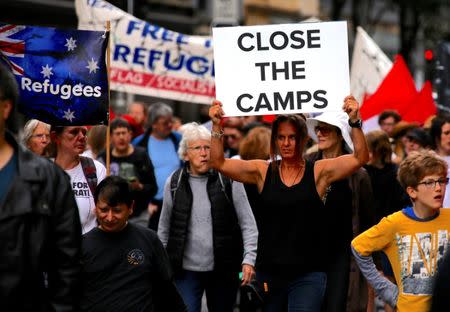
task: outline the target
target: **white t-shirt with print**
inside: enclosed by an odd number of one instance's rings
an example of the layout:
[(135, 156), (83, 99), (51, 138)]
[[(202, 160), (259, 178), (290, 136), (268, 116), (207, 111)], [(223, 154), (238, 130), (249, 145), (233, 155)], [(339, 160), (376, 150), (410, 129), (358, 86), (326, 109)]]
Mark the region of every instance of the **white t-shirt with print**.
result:
[[(90, 190), (89, 186), (86, 179), (80, 162), (78, 165), (71, 169), (65, 170), (70, 177), (72, 189), (74, 193), (78, 208), (82, 229), (82, 234), (83, 234), (89, 231), (93, 228), (97, 226), (96, 218), (95, 213), (95, 208), (94, 197)], [(94, 163), (96, 168), (96, 172), (98, 183), (100, 183), (106, 176), (106, 169), (103, 164), (95, 160), (94, 159)]]

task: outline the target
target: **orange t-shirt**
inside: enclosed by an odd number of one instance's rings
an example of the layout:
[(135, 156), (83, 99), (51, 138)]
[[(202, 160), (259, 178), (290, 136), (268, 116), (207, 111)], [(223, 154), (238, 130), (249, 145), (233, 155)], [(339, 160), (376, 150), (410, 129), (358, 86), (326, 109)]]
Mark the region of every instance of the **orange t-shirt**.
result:
[(383, 251), (389, 259), (398, 285), (399, 294), (396, 308), (400, 312), (424, 312), (430, 309), (431, 298), (433, 287), (433, 281), (439, 264), (448, 248), (450, 224), (450, 209), (441, 209), (439, 215), (434, 219), (426, 221), (418, 221), (407, 216), (401, 211), (394, 213), (383, 219), (376, 225), (361, 234), (352, 241), (353, 248), (362, 256), (368, 256), (377, 251)]

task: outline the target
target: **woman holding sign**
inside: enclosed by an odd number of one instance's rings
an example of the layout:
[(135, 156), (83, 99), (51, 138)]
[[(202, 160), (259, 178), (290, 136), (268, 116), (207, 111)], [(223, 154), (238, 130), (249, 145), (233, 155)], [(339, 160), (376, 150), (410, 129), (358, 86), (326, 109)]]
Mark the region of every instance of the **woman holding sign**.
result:
[(333, 260), (327, 258), (328, 237), (334, 233), (327, 233), (327, 229), (323, 224), (324, 209), (323, 198), (329, 185), (333, 182), (349, 176), (368, 161), (368, 151), (361, 125), (358, 102), (351, 95), (344, 99), (343, 109), (348, 115), (354, 149), (354, 153), (331, 159), (325, 159), (312, 163), (303, 158), (304, 147), (308, 137), (305, 121), (296, 115), (280, 115), (273, 121), (270, 147), (271, 163), (261, 160), (253, 160), (225, 159), (223, 153), (221, 120), (224, 115), (220, 101), (215, 101), (208, 112), (213, 124), (212, 131), (211, 166), (233, 179), (245, 183), (256, 184), (261, 197), (261, 207), (255, 207), (260, 215), (257, 261), (256, 265), (258, 281), (266, 293), (265, 304), (265, 311), (282, 311), (287, 300), (289, 311), (319, 311), (325, 290), (326, 282), (326, 263)]

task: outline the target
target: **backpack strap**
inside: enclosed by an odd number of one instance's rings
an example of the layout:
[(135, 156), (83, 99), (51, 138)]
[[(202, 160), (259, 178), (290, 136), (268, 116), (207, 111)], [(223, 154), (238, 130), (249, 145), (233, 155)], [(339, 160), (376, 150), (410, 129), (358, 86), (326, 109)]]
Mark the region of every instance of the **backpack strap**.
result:
[(183, 170), (182, 168), (177, 170), (172, 174), (170, 185), (170, 190), (172, 197), (172, 201), (175, 197), (175, 195), (180, 183), (182, 175), (182, 170)]
[(176, 151), (178, 151), (180, 141), (180, 137), (177, 137), (174, 132), (171, 132), (169, 135), (169, 137), (171, 140), (174, 146)]
[(93, 159), (88, 157), (80, 156), (80, 160), (83, 172), (89, 186), (91, 193), (92, 196), (94, 196), (98, 181), (96, 172), (96, 168)]
[[(175, 150), (175, 152), (177, 152), (179, 148), (179, 144), (181, 140), (181, 136), (178, 134), (173, 133), (175, 132), (171, 132), (169, 136), (174, 146)], [(184, 162), (182, 161), (184, 160), (180, 160), (180, 167), (183, 167)]]
[[(221, 189), (229, 203), (233, 204), (232, 195), (232, 181), (230, 178), (223, 176), (219, 171), (218, 173), (218, 177), (221, 185)], [(183, 168), (176, 170), (172, 175), (170, 183), (170, 191), (172, 196), (172, 200), (175, 198), (176, 192), (179, 186), (183, 172)]]
[(218, 176), (222, 189), (223, 192), (228, 202), (233, 205), (232, 190), (232, 180), (229, 178), (225, 176), (224, 176), (219, 172), (218, 171)]

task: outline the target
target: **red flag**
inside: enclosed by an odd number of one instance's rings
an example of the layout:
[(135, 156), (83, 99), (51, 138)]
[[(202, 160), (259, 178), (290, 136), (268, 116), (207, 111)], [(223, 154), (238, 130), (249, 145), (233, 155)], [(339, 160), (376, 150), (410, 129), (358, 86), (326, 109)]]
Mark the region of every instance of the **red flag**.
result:
[(418, 94), (412, 77), (403, 59), (400, 55), (397, 55), (394, 63), (391, 69), (374, 94), (365, 100), (360, 110), (362, 119), (366, 120), (379, 114), (386, 109), (395, 110), (401, 115), (408, 110), (409, 106), (414, 102)]
[(263, 115), (262, 119), (263, 123), (270, 124), (275, 120), (276, 116), (277, 115)]
[(413, 122), (417, 122), (422, 124), (426, 121), (429, 116), (437, 114), (437, 109), (432, 96), (432, 86), (430, 81), (426, 81), (422, 89), (417, 96), (413, 104), (409, 106), (407, 111), (402, 115), (402, 119), (406, 121)]

